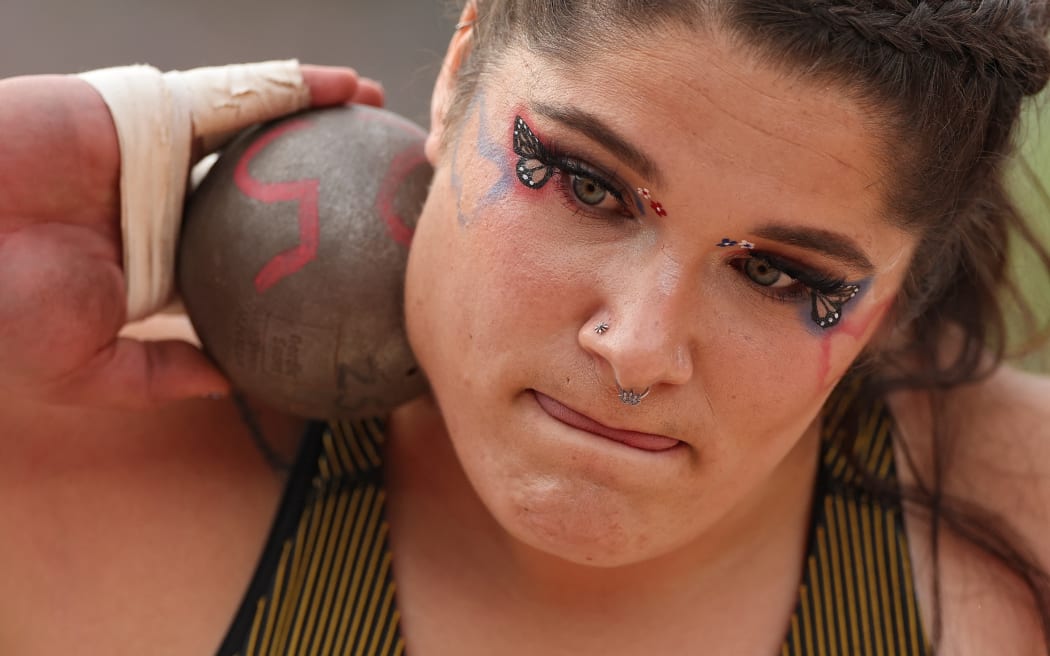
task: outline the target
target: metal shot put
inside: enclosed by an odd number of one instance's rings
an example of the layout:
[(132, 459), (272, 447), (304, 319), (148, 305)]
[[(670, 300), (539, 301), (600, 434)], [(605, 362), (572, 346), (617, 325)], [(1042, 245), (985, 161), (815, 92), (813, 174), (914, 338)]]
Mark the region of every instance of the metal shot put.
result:
[(317, 418), (354, 417), (381, 414), (421, 393), (426, 387), (407, 342), (403, 322), (403, 282), (409, 244), (433, 173), (423, 154), (424, 130), (393, 113), (364, 106), (351, 106), (302, 113), (243, 134), (228, 148), (187, 203), (178, 256), (178, 288), (205, 350), (238, 388), (290, 413)]

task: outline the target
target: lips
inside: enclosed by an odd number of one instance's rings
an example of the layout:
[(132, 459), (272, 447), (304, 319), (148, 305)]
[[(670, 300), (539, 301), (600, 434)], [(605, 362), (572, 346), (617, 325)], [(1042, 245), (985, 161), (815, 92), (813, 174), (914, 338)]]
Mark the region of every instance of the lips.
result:
[(555, 419), (574, 428), (618, 442), (637, 449), (654, 452), (665, 451), (681, 444), (679, 440), (659, 435), (611, 428), (579, 413), (551, 398), (539, 392), (534, 390), (534, 394), (541, 408), (549, 415)]

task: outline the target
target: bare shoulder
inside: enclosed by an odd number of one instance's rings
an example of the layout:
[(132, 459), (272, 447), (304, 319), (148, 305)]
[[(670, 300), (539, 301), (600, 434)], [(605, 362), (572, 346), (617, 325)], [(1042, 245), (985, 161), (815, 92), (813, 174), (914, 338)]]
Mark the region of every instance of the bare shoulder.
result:
[[(943, 465), (945, 491), (971, 502), (1002, 509), (1011, 518), (1021, 507), (1029, 507), (1050, 523), (1047, 506), (1050, 501), (1050, 377), (1029, 373), (1004, 365), (983, 381), (956, 388), (947, 393), (939, 422), (935, 425), (931, 420), (928, 399), (923, 393), (900, 393), (891, 398), (891, 406), (900, 428), (901, 437), (916, 456), (917, 474), (931, 473), (933, 450), (940, 449), (940, 458)], [(939, 430), (943, 438), (935, 443), (934, 430)]]
[(989, 417), (1022, 433), (1033, 440), (1032, 447), (1050, 449), (1050, 381), (1050, 376), (1026, 372), (1004, 364), (993, 376), (978, 384), (962, 388), (958, 392), (958, 401), (969, 404), (981, 404)]
[(1008, 366), (1002, 366), (990, 377), (976, 384), (960, 387), (949, 394), (946, 405), (946, 443), (949, 449), (945, 461), (945, 491), (960, 499), (988, 510), (1031, 546), (1044, 567), (1050, 569), (1050, 378), (1021, 371)]
[[(1021, 511), (1026, 506), (1034, 506), (1046, 527), (1050, 529), (1050, 517), (1047, 513), (1050, 502), (1050, 378), (1003, 365), (994, 375), (979, 383), (959, 388), (950, 394), (946, 408), (950, 416), (955, 418), (951, 426), (957, 437), (951, 453), (953, 465), (958, 468), (959, 483), (985, 481), (992, 487), (972, 490), (986, 501)], [(1025, 498), (1038, 504), (1019, 503)]]
[[(964, 654), (998, 653), (1043, 654), (1043, 638), (1030, 590), (1023, 579), (973, 540), (984, 529), (1027, 556), (1044, 572), (1050, 571), (1050, 378), (1003, 366), (986, 380), (949, 391), (938, 428), (943, 437), (935, 441), (927, 398), (918, 393), (898, 394), (890, 402), (898, 423), (900, 440), (913, 455), (914, 468), (902, 467), (902, 480), (907, 484), (920, 479), (928, 485), (934, 480), (933, 449), (941, 449), (941, 489), (946, 497), (960, 502), (971, 514), (961, 530), (949, 522), (940, 533), (939, 562), (943, 653)], [(919, 512), (908, 520), (908, 533), (926, 625), (932, 624), (933, 570), (928, 525)], [(998, 651), (1006, 644), (1013, 645), (1005, 651)]]

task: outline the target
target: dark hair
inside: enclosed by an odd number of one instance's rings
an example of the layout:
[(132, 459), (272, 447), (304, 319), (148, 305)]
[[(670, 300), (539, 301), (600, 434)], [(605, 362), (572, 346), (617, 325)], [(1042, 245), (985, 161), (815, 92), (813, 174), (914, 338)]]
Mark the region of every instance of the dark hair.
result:
[[(1044, 2), (1019, 0), (869, 1), (738, 0), (478, 0), (472, 52), (462, 68), (447, 120), (453, 126), (461, 119), (482, 78), (510, 45), (519, 44), (540, 55), (567, 62), (594, 48), (617, 48), (626, 30), (642, 33), (677, 26), (721, 29), (772, 67), (834, 84), (861, 103), (887, 137), (883, 155), (898, 174), (888, 189), (889, 219), (920, 238), (922, 258), (914, 258), (897, 307), (897, 324), (908, 335), (899, 348), (867, 354), (858, 363), (871, 396), (905, 387), (929, 390), (934, 412), (934, 456), (941, 459), (951, 444), (940, 407), (944, 390), (981, 379), (1002, 363), (1007, 351), (1007, 300), (1021, 310), (1020, 315), (1034, 329), (1036, 316), (1006, 274), (1011, 234), (1030, 244), (1049, 273), (1050, 257), (1010, 200), (1002, 178), (1024, 99), (1040, 91), (1050, 79), (1050, 49), (1047, 44), (1048, 12)], [(977, 544), (1013, 570), (1029, 586), (1036, 600), (1048, 653), (1050, 649), (1050, 580), (1022, 545), (998, 520), (976, 507), (946, 497), (941, 491), (942, 462), (935, 462), (933, 480), (920, 480), (913, 490), (890, 489), (870, 475), (865, 484), (873, 494), (914, 504), (928, 516), (936, 559), (938, 530), (942, 523)], [(940, 633), (939, 619), (932, 631), (935, 645)], [(955, 344), (946, 355), (945, 343)]]

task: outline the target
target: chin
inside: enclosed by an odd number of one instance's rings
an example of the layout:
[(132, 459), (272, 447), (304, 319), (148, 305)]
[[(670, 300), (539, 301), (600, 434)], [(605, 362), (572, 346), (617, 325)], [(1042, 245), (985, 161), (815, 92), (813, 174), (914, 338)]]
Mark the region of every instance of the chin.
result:
[(549, 475), (511, 485), (503, 484), (503, 493), (489, 505), (496, 519), (507, 533), (520, 542), (543, 553), (577, 564), (599, 567), (619, 567), (637, 563), (654, 558), (669, 550), (673, 545), (654, 542), (653, 538), (662, 535), (660, 519), (650, 515), (634, 500), (625, 497), (622, 493), (581, 481), (558, 480)]

